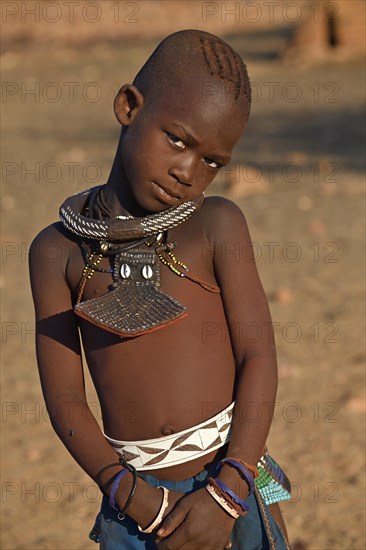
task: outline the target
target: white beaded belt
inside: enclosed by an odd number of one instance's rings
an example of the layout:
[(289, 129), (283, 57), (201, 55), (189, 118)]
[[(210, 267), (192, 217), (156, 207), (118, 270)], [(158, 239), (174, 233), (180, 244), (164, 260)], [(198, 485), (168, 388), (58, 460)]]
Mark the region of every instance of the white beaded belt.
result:
[(233, 409), (235, 404), (235, 400), (226, 408), (213, 417), (195, 426), (176, 433), (158, 438), (135, 441), (119, 441), (104, 435), (115, 451), (138, 470), (152, 470), (172, 466), (193, 460), (221, 447), (230, 440)]

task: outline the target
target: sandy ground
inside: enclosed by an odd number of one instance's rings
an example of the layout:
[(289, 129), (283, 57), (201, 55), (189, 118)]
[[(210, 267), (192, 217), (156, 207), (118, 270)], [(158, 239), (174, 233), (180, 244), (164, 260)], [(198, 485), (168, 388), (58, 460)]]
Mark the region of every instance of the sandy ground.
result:
[[(212, 184), (211, 194), (225, 194), (237, 202), (245, 212), (257, 254), (258, 269), (267, 294), (275, 328), (280, 378), (278, 400), (269, 446), (293, 482), (294, 501), (282, 506), (294, 549), (328, 550), (365, 549), (363, 500), (364, 402), (364, 242), (363, 235), (364, 203), (362, 169), (364, 140), (362, 120), (363, 68), (361, 59), (343, 63), (330, 59), (313, 67), (289, 66), (271, 57), (283, 40), (280, 35), (260, 33), (249, 40), (232, 34), (229, 40), (247, 59), (255, 93), (252, 116), (246, 133), (235, 152), (231, 168)], [(139, 42), (132, 47), (98, 46), (81, 51), (32, 49), (3, 56), (3, 80), (14, 84), (2, 105), (6, 139), (3, 149), (2, 227), (3, 231), (2, 260), (2, 389), (2, 549), (95, 549), (88, 537), (100, 500), (94, 485), (74, 462), (52, 430), (45, 411), (38, 378), (34, 348), (34, 323), (27, 269), (27, 249), (36, 232), (57, 218), (58, 206), (67, 195), (106, 180), (113, 158), (119, 130), (112, 111), (112, 100), (118, 84), (129, 81), (156, 42)], [(90, 379), (86, 373), (89, 399), (97, 419), (100, 414)], [(33, 85), (38, 95), (25, 95)]]

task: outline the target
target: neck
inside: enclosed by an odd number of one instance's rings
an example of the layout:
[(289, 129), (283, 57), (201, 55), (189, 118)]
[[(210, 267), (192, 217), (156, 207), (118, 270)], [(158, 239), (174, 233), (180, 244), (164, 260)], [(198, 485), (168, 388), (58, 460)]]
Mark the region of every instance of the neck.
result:
[(131, 215), (137, 217), (145, 216), (152, 213), (140, 208), (133, 195), (123, 166), (121, 150), (123, 135), (123, 130), (122, 130), (116, 152), (111, 171), (106, 185), (104, 189), (104, 196), (111, 210), (111, 217), (115, 217), (119, 215)]

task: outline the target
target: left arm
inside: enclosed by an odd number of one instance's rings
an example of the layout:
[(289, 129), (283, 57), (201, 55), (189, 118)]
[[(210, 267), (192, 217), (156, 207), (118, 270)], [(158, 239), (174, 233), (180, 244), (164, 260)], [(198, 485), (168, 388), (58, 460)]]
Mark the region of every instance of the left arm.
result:
[[(233, 416), (232, 434), (227, 456), (239, 458), (256, 466), (264, 448), (272, 420), (277, 390), (277, 364), (275, 343), (271, 317), (267, 300), (257, 270), (253, 248), (246, 220), (240, 208), (230, 201), (221, 198), (219, 208), (223, 212), (215, 217), (214, 232), (213, 236), (215, 244), (214, 264), (216, 277), (219, 284), (229, 331), (232, 336), (232, 346), (239, 372), (236, 393), (236, 403)], [(230, 488), (247, 490), (234, 469), (224, 465), (219, 476)]]
[[(214, 266), (216, 279), (221, 289), (221, 295), (234, 355), (239, 372), (236, 390), (236, 404), (234, 409), (231, 440), (228, 449), (227, 456), (238, 458), (256, 466), (260, 457), (267, 438), (272, 419), (277, 387), (277, 368), (276, 353), (270, 313), (266, 296), (259, 278), (250, 236), (245, 218), (239, 207), (229, 200), (219, 197), (211, 197), (207, 228), (207, 236), (214, 248)], [(199, 541), (202, 548), (219, 548), (222, 540), (222, 549), (227, 541), (235, 521), (208, 495), (207, 491), (203, 488), (183, 498), (172, 513), (167, 516), (161, 527), (167, 528), (164, 537), (176, 530), (173, 535), (157, 545), (161, 550), (180, 548), (181, 545), (192, 541), (192, 548), (196, 548)], [(218, 477), (244, 500), (248, 496), (248, 490), (246, 484), (235, 470), (224, 464)], [(176, 528), (184, 521), (180, 529)]]

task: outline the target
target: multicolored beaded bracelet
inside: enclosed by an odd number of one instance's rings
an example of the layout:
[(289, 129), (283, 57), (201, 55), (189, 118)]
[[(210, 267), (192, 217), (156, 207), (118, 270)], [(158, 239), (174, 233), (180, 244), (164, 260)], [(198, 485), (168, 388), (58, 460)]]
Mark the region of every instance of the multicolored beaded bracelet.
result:
[(267, 449), (257, 465), (259, 476), (255, 481), (256, 488), (261, 495), (264, 501), (268, 505), (277, 502), (291, 499), (291, 484), (288, 478), (284, 472), (274, 459), (269, 454)]

